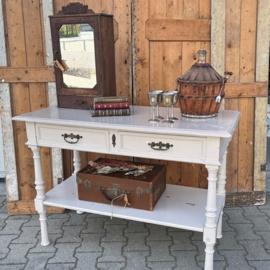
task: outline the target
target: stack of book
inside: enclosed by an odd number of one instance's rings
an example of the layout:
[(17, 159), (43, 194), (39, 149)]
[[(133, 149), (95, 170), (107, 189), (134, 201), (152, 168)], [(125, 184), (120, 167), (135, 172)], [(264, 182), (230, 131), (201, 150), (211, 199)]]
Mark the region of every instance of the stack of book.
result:
[(98, 97), (94, 98), (93, 107), (91, 111), (91, 113), (92, 117), (103, 116), (117, 116), (130, 115), (130, 110), (129, 103), (127, 97), (118, 97), (115, 96), (111, 97)]

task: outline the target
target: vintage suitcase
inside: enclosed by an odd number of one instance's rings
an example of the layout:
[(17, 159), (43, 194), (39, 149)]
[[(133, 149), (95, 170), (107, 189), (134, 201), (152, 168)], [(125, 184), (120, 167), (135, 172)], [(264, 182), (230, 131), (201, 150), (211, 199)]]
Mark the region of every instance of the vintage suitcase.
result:
[[(130, 175), (125, 175), (126, 171), (121, 171), (108, 174), (93, 174), (91, 171), (91, 166), (89, 165), (77, 172), (76, 177), (78, 192), (78, 198), (81, 200), (91, 201), (100, 203), (104, 203), (134, 208), (152, 211), (158, 200), (166, 188), (166, 167), (163, 165), (159, 165), (139, 163), (133, 162), (137, 165), (148, 165), (154, 166), (152, 170), (138, 176)], [(125, 199), (129, 200), (127, 205)], [(96, 162), (100, 161), (102, 159), (98, 159)]]

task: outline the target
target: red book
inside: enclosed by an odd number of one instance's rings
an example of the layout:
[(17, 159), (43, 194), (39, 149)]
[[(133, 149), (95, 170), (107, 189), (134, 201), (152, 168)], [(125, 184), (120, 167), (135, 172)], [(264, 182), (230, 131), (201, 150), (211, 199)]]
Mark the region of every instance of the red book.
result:
[(108, 102), (106, 103), (95, 103), (94, 105), (94, 109), (97, 110), (115, 109), (120, 109), (129, 108), (129, 102)]
[(103, 116), (119, 116), (130, 115), (130, 110), (129, 108), (125, 108), (123, 109), (111, 109), (95, 110), (91, 110), (90, 113), (91, 111), (91, 115), (92, 117)]

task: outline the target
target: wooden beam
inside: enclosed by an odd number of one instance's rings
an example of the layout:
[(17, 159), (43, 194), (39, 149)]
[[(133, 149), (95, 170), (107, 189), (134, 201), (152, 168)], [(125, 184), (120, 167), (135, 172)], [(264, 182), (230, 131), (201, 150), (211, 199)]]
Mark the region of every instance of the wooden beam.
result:
[(19, 68), (5, 67), (1, 67), (0, 70), (0, 82), (11, 83), (33, 82), (37, 83), (38, 82), (51, 82), (55, 81), (54, 70), (53, 68), (47, 67), (25, 67)]
[(264, 205), (265, 203), (265, 195), (266, 195), (265, 191), (253, 191), (241, 192), (237, 191), (239, 192), (227, 192), (226, 197), (225, 203), (225, 207), (247, 206), (260, 205)]
[[(211, 0), (211, 63), (214, 69), (220, 74), (224, 74), (225, 68), (225, 36), (226, 14), (226, 1), (222, 0)], [(221, 105), (220, 110), (223, 110), (225, 106), (225, 101), (224, 99)]]
[[(3, 139), (4, 161), (5, 169), (6, 189), (7, 199), (10, 201), (15, 201), (19, 199), (18, 183), (16, 161), (16, 157), (14, 139), (13, 132), (11, 104), (10, 95), (10, 87), (8, 83), (1, 83), (1, 77), (0, 79), (0, 110), (2, 129), (2, 134), (0, 135)], [(7, 57), (5, 37), (4, 15), (3, 12), (3, 2), (4, 1), (0, 0), (0, 61), (0, 66), (7, 66)]]
[[(267, 131), (266, 125), (267, 119), (267, 110), (268, 98), (255, 97), (255, 123), (254, 146), (254, 180), (253, 185), (255, 191), (265, 191), (266, 172), (261, 170), (261, 165), (267, 164), (266, 163)], [(269, 0), (262, 0), (258, 1), (257, 24), (257, 28), (256, 61), (256, 81), (259, 82), (264, 81), (268, 81), (269, 69)]]
[(251, 97), (267, 97), (268, 95), (268, 82), (256, 82), (252, 83), (230, 83), (226, 84), (225, 91), (225, 98), (232, 98)]
[[(22, 200), (18, 201), (9, 201), (8, 204), (8, 214), (11, 215), (16, 215), (33, 214), (37, 214), (39, 213), (35, 210), (34, 201), (32, 200)], [(66, 210), (63, 208), (53, 207), (49, 207), (47, 211), (48, 214), (57, 213), (62, 213)]]
[(202, 20), (203, 19), (191, 19), (187, 20), (171, 19), (149, 19), (145, 24), (145, 34), (147, 39), (154, 41), (162, 40), (167, 41), (211, 41), (211, 29), (210, 20), (206, 19)]

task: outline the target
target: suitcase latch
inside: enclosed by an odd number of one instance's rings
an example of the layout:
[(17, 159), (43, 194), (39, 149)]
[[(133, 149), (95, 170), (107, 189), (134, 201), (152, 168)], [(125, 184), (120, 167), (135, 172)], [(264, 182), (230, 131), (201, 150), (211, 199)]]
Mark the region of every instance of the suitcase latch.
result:
[(108, 196), (112, 196), (115, 197), (120, 195), (120, 186), (118, 184), (114, 184), (111, 186), (113, 186), (112, 188), (108, 188)]
[(86, 189), (86, 190), (90, 190), (91, 188), (91, 184), (89, 180), (86, 180), (84, 183), (84, 185)]
[(147, 188), (146, 191), (147, 194), (153, 194), (154, 192), (154, 187), (150, 188)]
[(143, 189), (140, 187), (139, 186), (136, 190), (136, 193), (139, 198), (141, 198), (143, 195)]
[(82, 182), (82, 178), (81, 180), (77, 175), (76, 180), (77, 184), (82, 184), (83, 180)]

